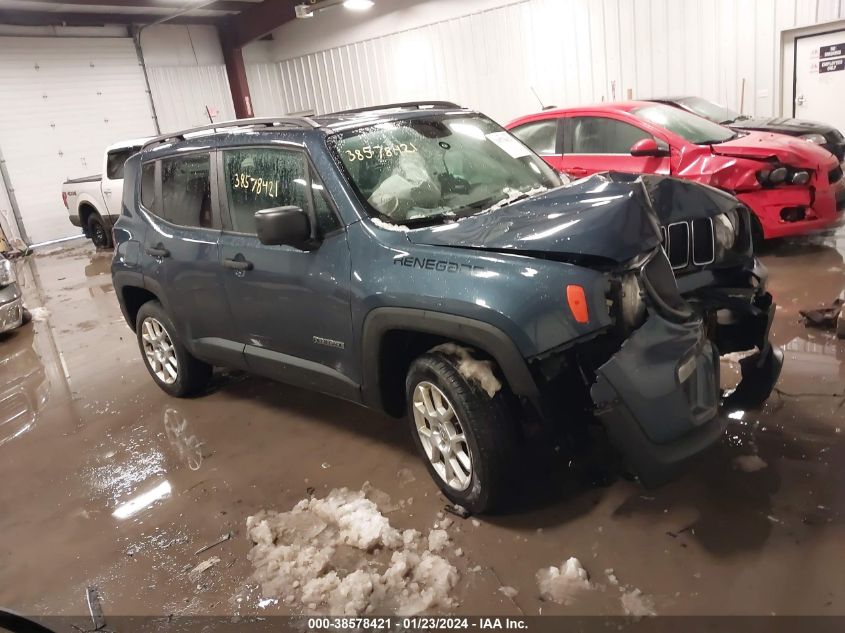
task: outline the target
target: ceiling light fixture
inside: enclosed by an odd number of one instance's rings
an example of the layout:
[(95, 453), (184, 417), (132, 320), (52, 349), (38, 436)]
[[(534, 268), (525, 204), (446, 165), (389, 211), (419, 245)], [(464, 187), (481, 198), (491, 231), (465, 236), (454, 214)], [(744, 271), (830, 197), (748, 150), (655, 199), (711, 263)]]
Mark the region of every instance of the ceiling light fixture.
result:
[(374, 3), (373, 0), (344, 0), (343, 6), (347, 9), (355, 11), (361, 11), (369, 9), (373, 6)]
[(370, 9), (374, 4), (374, 0), (312, 0), (295, 6), (296, 18), (309, 18), (318, 12), (335, 6), (342, 5), (348, 10), (357, 11), (364, 11)]

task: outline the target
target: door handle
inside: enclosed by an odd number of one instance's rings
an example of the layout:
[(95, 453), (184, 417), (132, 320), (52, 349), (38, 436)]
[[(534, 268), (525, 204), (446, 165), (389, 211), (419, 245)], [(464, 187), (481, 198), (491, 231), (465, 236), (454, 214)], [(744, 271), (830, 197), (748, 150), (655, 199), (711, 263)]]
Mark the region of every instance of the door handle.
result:
[(563, 170), (573, 176), (584, 176), (588, 174), (588, 170), (584, 168), (576, 167), (573, 167)]
[(232, 269), (238, 271), (247, 271), (252, 270), (253, 264), (249, 261), (224, 258), (222, 261), (222, 265), (226, 268)]
[(170, 253), (168, 249), (156, 247), (145, 247), (145, 252), (150, 255), (154, 257), (162, 258), (169, 257)]

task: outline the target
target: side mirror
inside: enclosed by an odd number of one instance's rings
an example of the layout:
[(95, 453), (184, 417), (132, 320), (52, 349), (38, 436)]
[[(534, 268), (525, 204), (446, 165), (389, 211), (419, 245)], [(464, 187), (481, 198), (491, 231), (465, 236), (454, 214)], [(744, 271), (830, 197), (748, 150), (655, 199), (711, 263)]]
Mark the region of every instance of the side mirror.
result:
[(652, 138), (647, 138), (637, 141), (630, 149), (630, 155), (637, 157), (656, 157), (668, 155), (668, 149), (660, 146), (656, 140)]
[(287, 245), (302, 250), (307, 250), (312, 244), (309, 218), (302, 208), (295, 206), (283, 206), (260, 210), (255, 213), (256, 229), (257, 235), (261, 243), (267, 245)]

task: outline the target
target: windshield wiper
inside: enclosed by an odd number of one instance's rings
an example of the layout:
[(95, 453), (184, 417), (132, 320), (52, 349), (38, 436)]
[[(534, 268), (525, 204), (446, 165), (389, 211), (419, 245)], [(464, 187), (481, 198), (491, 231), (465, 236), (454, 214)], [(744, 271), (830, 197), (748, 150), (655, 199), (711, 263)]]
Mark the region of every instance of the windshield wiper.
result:
[(514, 203), (531, 197), (538, 194), (548, 191), (547, 187), (540, 186), (526, 191), (511, 189), (506, 192), (506, 196), (486, 209), (486, 211), (495, 210), (510, 205)]

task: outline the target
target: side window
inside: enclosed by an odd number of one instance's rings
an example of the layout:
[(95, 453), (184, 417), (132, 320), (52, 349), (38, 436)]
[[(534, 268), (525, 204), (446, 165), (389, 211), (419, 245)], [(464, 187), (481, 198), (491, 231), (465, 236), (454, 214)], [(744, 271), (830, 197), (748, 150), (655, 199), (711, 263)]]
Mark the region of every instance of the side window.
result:
[(309, 207), (309, 197), (307, 193), (308, 165), (305, 155), (301, 152), (270, 148), (252, 148), (224, 151), (224, 157), (227, 195), (232, 223), (234, 232), (256, 234), (254, 215), (259, 210), (282, 206), (298, 206), (307, 211)]
[(542, 155), (552, 155), (557, 153), (557, 146), (558, 124), (556, 119), (547, 120), (528, 123), (515, 128), (511, 132), (535, 152)]
[(161, 159), (162, 189), (162, 216), (168, 221), (182, 226), (212, 228), (214, 224), (211, 201), (210, 172), (210, 159), (208, 154), (193, 154)]
[(155, 199), (155, 160), (142, 164), (141, 187), (141, 201), (145, 208), (159, 215), (161, 210), (157, 207)]
[(106, 163), (106, 177), (110, 180), (114, 180), (123, 179), (124, 175), (124, 162), (141, 148), (137, 147), (132, 147), (113, 151), (108, 153)]
[(564, 153), (583, 154), (628, 154), (632, 145), (640, 140), (653, 137), (647, 133), (633, 125), (612, 119), (599, 117), (576, 117), (567, 120), (567, 129), (564, 144)]

